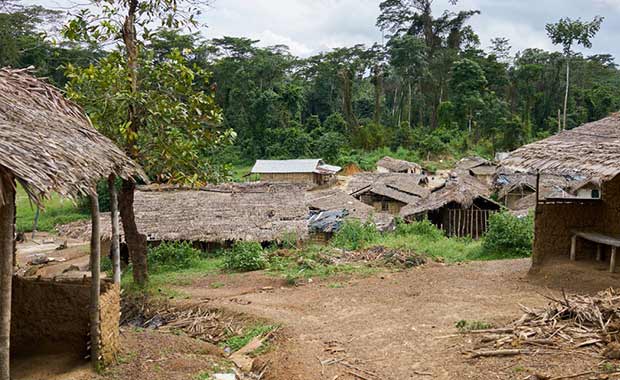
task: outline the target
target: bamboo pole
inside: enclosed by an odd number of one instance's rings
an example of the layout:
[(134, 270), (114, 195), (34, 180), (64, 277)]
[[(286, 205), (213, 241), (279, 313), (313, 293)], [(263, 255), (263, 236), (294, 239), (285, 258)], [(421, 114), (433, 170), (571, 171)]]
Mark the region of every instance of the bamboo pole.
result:
[(14, 235), (15, 227), (14, 223), (15, 217), (15, 185), (12, 176), (6, 173), (0, 172), (0, 380), (10, 380), (10, 337), (11, 315), (12, 285), (13, 265)]
[(111, 244), (112, 254), (113, 280), (115, 284), (120, 284), (121, 278), (120, 253), (119, 219), (118, 210), (118, 196), (115, 181), (116, 177), (112, 174), (108, 179), (108, 184), (110, 196), (111, 223), (112, 233), (112, 239)]
[(90, 326), (91, 348), (91, 359), (93, 364), (97, 369), (99, 361), (100, 335), (99, 307), (100, 285), (100, 221), (98, 197), (96, 191), (91, 196), (91, 206), (92, 230), (90, 247), (91, 251), (90, 256), (90, 263), (92, 279), (91, 283), (90, 304)]

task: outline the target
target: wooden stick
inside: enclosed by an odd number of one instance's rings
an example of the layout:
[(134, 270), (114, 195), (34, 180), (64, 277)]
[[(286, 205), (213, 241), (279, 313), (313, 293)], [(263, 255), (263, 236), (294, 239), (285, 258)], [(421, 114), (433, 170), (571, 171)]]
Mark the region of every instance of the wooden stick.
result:
[(513, 356), (530, 353), (531, 351), (527, 350), (517, 349), (500, 349), (502, 350), (479, 351), (472, 353), (471, 358), (488, 357), (509, 356)]
[(95, 190), (91, 195), (91, 208), (92, 228), (90, 248), (91, 287), (90, 296), (90, 317), (91, 359), (93, 364), (97, 369), (99, 362), (99, 352), (100, 346), (99, 327), (99, 307), (100, 285), (100, 220), (98, 196)]
[(13, 260), (15, 221), (15, 187), (12, 175), (5, 173), (0, 167), (0, 379), (10, 379), (10, 341), (11, 319), (12, 285), (13, 270), (14, 264)]
[(609, 269), (610, 273), (614, 273), (615, 272), (617, 255), (617, 247), (613, 246), (611, 248), (610, 271)]
[(113, 282), (120, 285), (121, 279), (120, 250), (120, 243), (118, 207), (118, 196), (115, 184), (116, 177), (113, 173), (108, 179), (108, 184), (110, 196), (111, 223), (112, 233), (111, 249), (112, 249)]
[(570, 379), (593, 374), (596, 372), (592, 371), (585, 371), (587, 372), (583, 372), (565, 376), (554, 377), (549, 380), (559, 380)]

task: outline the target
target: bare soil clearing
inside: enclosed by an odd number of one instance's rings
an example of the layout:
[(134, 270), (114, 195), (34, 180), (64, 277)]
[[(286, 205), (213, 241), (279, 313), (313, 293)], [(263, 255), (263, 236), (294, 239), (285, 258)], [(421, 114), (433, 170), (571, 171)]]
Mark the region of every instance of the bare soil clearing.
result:
[[(193, 286), (181, 288), (193, 297), (210, 298), (214, 307), (226, 308), (272, 320), (283, 325), (286, 337), (266, 359), (271, 361), (266, 378), (271, 380), (300, 379), (353, 379), (358, 378), (381, 379), (414, 379), (418, 378), (453, 379), (522, 379), (534, 373), (556, 376), (573, 374), (597, 368), (602, 359), (586, 353), (557, 352), (507, 358), (471, 359), (464, 353), (473, 348), (472, 336), (458, 334), (454, 324), (460, 320), (484, 321), (503, 326), (522, 315), (518, 303), (533, 307), (543, 307), (548, 301), (541, 294), (556, 294), (562, 289), (546, 287), (549, 282), (579, 293), (596, 291), (619, 282), (619, 275), (590, 280), (585, 290), (579, 282), (561, 281), (552, 273), (540, 278), (528, 278), (530, 260), (507, 260), (456, 265), (432, 264), (402, 272), (384, 273), (363, 279), (353, 279), (335, 286), (332, 279), (294, 288), (276, 288), (264, 291), (264, 283), (258, 283), (253, 292), (247, 292), (251, 283), (239, 283), (261, 274), (256, 273), (246, 277), (237, 277), (227, 284), (226, 278), (217, 277), (222, 289), (229, 289), (222, 297), (214, 296), (213, 290), (203, 286), (211, 280), (207, 277)], [(599, 272), (593, 271), (589, 277), (597, 276)], [(244, 290), (235, 294), (236, 287)]]

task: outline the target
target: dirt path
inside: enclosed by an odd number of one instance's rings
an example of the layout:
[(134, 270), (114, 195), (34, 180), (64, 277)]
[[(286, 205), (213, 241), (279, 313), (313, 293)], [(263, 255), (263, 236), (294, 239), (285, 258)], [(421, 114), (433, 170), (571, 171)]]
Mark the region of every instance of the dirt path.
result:
[[(529, 373), (543, 373), (556, 376), (592, 368), (600, 359), (584, 357), (577, 361), (558, 354), (499, 359), (470, 360), (462, 351), (473, 348), (468, 338), (456, 334), (455, 323), (462, 319), (504, 324), (520, 315), (518, 304), (541, 306), (547, 302), (539, 293), (549, 293), (549, 289), (534, 283), (528, 278), (529, 260), (510, 260), (452, 265), (433, 264), (403, 272), (385, 273), (364, 279), (356, 279), (337, 285), (332, 280), (293, 288), (279, 287), (278, 281), (257, 273), (243, 276), (205, 278), (192, 286), (182, 288), (194, 298), (211, 299), (214, 307), (224, 307), (270, 319), (282, 324), (286, 338), (270, 356), (271, 362), (267, 379), (276, 380), (307, 379), (356, 379), (346, 371), (377, 374), (380, 379), (522, 379)], [(337, 357), (355, 366), (357, 371), (340, 364), (322, 366), (319, 361)], [(216, 292), (205, 285), (218, 280), (221, 286)], [(274, 282), (274, 291), (263, 289), (270, 281)]]

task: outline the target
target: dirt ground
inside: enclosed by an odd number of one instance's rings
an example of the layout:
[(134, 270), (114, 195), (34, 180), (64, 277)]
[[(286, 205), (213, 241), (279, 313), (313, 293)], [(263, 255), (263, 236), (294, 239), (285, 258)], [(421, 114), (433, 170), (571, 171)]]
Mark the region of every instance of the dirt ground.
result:
[[(610, 286), (620, 287), (620, 274), (608, 274), (604, 266), (590, 263), (573, 263), (563, 260), (553, 265), (554, 270), (529, 276), (530, 260), (507, 260), (449, 265), (434, 263), (404, 271), (384, 271), (366, 278), (346, 277), (307, 281), (302, 286), (290, 287), (281, 279), (262, 272), (211, 275), (196, 280), (190, 285), (177, 288), (190, 298), (182, 302), (205, 301), (214, 308), (225, 309), (272, 321), (282, 326), (273, 348), (258, 361), (268, 364), (268, 370), (263, 379), (270, 380), (429, 379), (525, 379), (531, 374), (543, 374), (551, 377), (566, 376), (598, 368), (603, 359), (586, 351), (557, 352), (507, 358), (469, 359), (466, 352), (474, 347), (470, 336), (458, 334), (455, 325), (458, 320), (484, 321), (500, 326), (520, 317), (519, 303), (531, 307), (543, 306), (549, 301), (542, 295), (557, 294), (563, 289), (569, 292), (592, 293)], [(80, 368), (75, 362), (56, 360), (58, 367), (48, 368), (46, 375), (28, 373), (33, 370), (26, 364), (16, 363), (17, 379), (69, 379), (73, 380), (100, 379), (134, 379), (138, 380), (195, 379), (215, 364), (225, 362), (218, 348), (186, 337), (146, 330), (122, 329), (123, 349), (119, 363), (100, 376), (94, 376), (82, 362)], [(42, 362), (46, 358), (33, 358)]]

